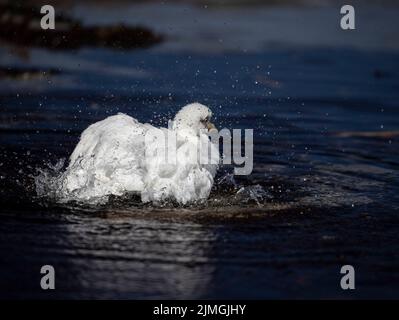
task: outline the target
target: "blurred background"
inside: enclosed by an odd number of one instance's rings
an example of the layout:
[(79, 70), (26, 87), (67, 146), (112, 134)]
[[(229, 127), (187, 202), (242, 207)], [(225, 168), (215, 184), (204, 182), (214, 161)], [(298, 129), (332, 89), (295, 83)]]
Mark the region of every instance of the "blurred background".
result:
[[(398, 298), (399, 241), (398, 237), (399, 189), (399, 41), (399, 6), (396, 1), (285, 0), (281, 1), (74, 1), (0, 1), (0, 296), (19, 298), (381, 298)], [(62, 170), (82, 131), (90, 124), (118, 112), (125, 112), (141, 121), (164, 126), (182, 106), (194, 101), (208, 105), (214, 112), (218, 128), (254, 128), (254, 172), (248, 177), (233, 177), (229, 167), (221, 168), (213, 191), (206, 205), (182, 208), (170, 206), (159, 208), (144, 206), (131, 198), (115, 199), (105, 206), (92, 208), (80, 204), (58, 205), (49, 196), (48, 178)], [(56, 292), (44, 292), (38, 287), (40, 266), (52, 264), (57, 272)], [(343, 264), (352, 264), (357, 272), (355, 292), (341, 291), (339, 270)], [(55, 30), (41, 30), (40, 6), (52, 4), (56, 13)], [(356, 30), (342, 30), (340, 9), (346, 3), (355, 7)]]

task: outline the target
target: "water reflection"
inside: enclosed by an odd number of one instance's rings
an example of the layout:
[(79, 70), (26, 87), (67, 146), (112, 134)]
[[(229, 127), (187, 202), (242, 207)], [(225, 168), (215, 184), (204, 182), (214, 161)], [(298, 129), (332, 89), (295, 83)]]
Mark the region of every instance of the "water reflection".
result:
[[(76, 217), (77, 223), (72, 221), (64, 225), (65, 230), (63, 237), (70, 253), (65, 262), (68, 266), (66, 271), (71, 274), (66, 282), (60, 279), (60, 284), (67, 292), (71, 286), (80, 288), (76, 293), (80, 296), (89, 296), (95, 291), (95, 297), (114, 298), (118, 297), (129, 298), (158, 298), (167, 297), (180, 299), (204, 296), (210, 285), (215, 267), (213, 263), (212, 252), (218, 237), (213, 227), (205, 226), (195, 223), (164, 221), (158, 219), (130, 217), (131, 212), (105, 212), (103, 217)], [(178, 211), (172, 214), (179, 215)], [(162, 214), (171, 216), (166, 212)]]

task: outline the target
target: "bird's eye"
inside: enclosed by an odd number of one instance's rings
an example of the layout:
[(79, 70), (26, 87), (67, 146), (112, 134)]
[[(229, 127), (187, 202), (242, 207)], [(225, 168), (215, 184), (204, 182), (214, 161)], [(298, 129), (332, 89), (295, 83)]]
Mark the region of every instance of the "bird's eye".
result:
[(209, 119), (207, 116), (206, 118), (201, 120), (202, 123), (206, 123), (210, 120)]

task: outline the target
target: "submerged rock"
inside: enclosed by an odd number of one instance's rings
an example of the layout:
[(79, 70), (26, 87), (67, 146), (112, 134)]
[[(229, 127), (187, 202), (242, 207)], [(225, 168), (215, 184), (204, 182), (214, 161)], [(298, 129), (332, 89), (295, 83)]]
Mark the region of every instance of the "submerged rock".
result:
[(60, 71), (56, 69), (51, 68), (42, 70), (37, 68), (15, 67), (0, 67), (0, 79), (6, 78), (7, 79), (25, 80), (46, 78), (46, 77), (60, 74)]

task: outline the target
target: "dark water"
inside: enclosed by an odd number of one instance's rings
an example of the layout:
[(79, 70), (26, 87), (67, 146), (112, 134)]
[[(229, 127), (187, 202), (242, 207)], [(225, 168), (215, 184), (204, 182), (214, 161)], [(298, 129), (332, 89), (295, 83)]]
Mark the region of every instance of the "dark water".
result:
[[(63, 68), (58, 75), (26, 79), (2, 79), (0, 154), (0, 293), (2, 297), (33, 298), (265, 298), (398, 297), (399, 271), (399, 149), (394, 130), (399, 130), (399, 55), (383, 53), (365, 53), (347, 50), (316, 50), (281, 51), (253, 54), (169, 54), (140, 51), (127, 54), (96, 50), (79, 52), (72, 61), (90, 61), (91, 66)], [(80, 132), (91, 123), (117, 112), (125, 112), (143, 121), (164, 125), (183, 104), (198, 100), (214, 109), (218, 127), (255, 129), (254, 170), (251, 176), (230, 178), (231, 168), (223, 168), (208, 203), (199, 207), (154, 207), (140, 205), (134, 198), (114, 199), (104, 207), (61, 206), (36, 196), (32, 175), (69, 155), (78, 140)], [(50, 264), (56, 268), (56, 291), (46, 293), (39, 288), (40, 266)], [(348, 293), (340, 289), (340, 267), (345, 264), (354, 265), (356, 272), (356, 290)], [(257, 197), (251, 197), (251, 190), (261, 190)], [(366, 137), (354, 132), (369, 132)], [(36, 64), (43, 69), (44, 60)], [(245, 188), (243, 193), (236, 194), (241, 187)]]

